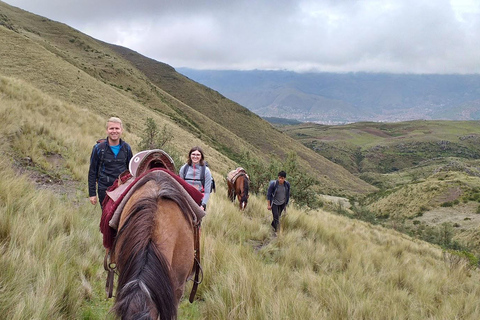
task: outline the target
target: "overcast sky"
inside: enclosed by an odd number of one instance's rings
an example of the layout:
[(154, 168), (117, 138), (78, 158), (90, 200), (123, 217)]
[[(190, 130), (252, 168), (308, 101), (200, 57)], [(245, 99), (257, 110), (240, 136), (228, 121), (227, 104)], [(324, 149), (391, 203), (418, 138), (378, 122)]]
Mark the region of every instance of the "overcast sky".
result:
[(256, 0), (171, 0), (2, 0), (9, 4), (56, 21), (62, 22), (97, 39), (130, 48), (144, 55), (177, 68), (248, 70), (254, 69), (335, 72), (365, 71), (371, 72), (420, 73), (480, 73), (480, 0)]

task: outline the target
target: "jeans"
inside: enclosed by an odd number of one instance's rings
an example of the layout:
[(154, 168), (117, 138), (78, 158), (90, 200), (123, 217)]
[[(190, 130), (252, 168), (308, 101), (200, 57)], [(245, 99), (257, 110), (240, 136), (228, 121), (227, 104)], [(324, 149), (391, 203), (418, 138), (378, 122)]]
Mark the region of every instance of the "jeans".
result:
[(278, 205), (273, 204), (272, 206), (272, 210), (273, 220), (271, 224), (275, 231), (276, 232), (278, 231), (280, 223), (280, 220), (281, 214), (285, 208), (285, 202), (284, 204)]

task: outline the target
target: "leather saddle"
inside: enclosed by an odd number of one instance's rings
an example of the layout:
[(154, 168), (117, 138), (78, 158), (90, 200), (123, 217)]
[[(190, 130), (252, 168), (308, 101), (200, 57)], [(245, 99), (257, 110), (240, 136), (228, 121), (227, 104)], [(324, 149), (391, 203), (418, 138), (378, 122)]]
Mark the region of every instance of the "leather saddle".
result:
[(231, 182), (231, 183), (235, 183), (236, 179), (241, 175), (243, 174), (249, 179), (248, 175), (245, 170), (241, 167), (238, 167), (234, 170), (230, 171), (227, 175), (227, 180)]
[(129, 164), (129, 171), (133, 177), (137, 177), (149, 170), (155, 168), (164, 168), (169, 170), (175, 173), (175, 165), (173, 159), (164, 151), (160, 149), (155, 149), (149, 150), (142, 151), (134, 155), (131, 160)]

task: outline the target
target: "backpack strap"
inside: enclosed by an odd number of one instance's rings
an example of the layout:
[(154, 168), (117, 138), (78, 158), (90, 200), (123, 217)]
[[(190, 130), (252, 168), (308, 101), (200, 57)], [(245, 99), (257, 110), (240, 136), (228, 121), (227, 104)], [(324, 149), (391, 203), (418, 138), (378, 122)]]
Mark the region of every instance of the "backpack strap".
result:
[(205, 175), (206, 165), (202, 165), (204, 166), (201, 166), (201, 171), (200, 178), (202, 185), (203, 189), (205, 189)]
[(184, 165), (183, 174), (183, 180), (186, 180), (186, 175), (188, 171), (188, 167), (190, 167), (186, 164)]
[[(101, 139), (97, 140), (97, 148), (100, 148), (100, 160), (98, 166), (97, 173), (97, 178), (96, 176), (97, 180), (102, 166), (104, 162), (104, 158), (105, 150), (107, 146), (107, 140), (105, 139)], [(98, 154), (98, 151), (97, 152)]]

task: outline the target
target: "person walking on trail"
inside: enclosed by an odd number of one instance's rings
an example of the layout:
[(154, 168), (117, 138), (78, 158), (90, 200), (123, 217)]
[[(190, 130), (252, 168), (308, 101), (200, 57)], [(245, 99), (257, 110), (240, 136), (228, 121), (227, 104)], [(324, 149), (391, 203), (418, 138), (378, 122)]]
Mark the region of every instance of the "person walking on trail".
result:
[(101, 140), (93, 147), (90, 159), (90, 165), (88, 177), (89, 200), (92, 205), (97, 204), (97, 190), (98, 192), (98, 201), (101, 206), (106, 195), (107, 188), (111, 186), (121, 173), (128, 169), (129, 163), (133, 155), (130, 145), (121, 139), (123, 128), (121, 119), (114, 117), (110, 117), (106, 124), (106, 128), (107, 138)]
[(285, 209), (288, 204), (290, 195), (290, 183), (286, 179), (286, 172), (281, 170), (278, 174), (278, 179), (270, 181), (267, 193), (267, 209), (272, 211), (273, 219), (271, 225), (276, 233), (279, 229), (280, 223), (280, 218), (282, 213)]
[(182, 166), (179, 171), (179, 176), (187, 182), (195, 187), (203, 194), (202, 206), (205, 211), (210, 196), (211, 190), (211, 185), (212, 177), (211, 172), (206, 163), (204, 158), (204, 154), (201, 148), (197, 146), (198, 147), (194, 147), (189, 151), (187, 163)]

